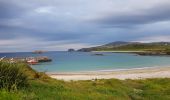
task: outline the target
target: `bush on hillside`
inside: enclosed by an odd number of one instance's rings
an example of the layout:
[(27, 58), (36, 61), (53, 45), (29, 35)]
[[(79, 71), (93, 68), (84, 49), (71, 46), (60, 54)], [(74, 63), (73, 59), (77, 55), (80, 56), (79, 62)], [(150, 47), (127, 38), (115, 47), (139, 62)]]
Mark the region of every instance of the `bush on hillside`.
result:
[(165, 51), (167, 55), (170, 55), (170, 49), (168, 47)]
[(26, 76), (22, 70), (22, 68), (20, 64), (14, 63), (4, 62), (0, 62), (0, 86), (1, 90), (3, 88), (9, 90), (13, 90), (17, 89), (21, 87), (23, 87), (27, 85), (27, 79), (28, 81), (27, 76), (27, 74)]

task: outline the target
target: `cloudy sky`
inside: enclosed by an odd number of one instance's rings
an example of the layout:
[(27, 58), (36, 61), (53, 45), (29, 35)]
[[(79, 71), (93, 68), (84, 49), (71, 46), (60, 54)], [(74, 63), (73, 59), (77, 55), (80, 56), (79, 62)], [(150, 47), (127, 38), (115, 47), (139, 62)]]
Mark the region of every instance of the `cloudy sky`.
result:
[(144, 42), (165, 41), (170, 41), (170, 0), (0, 0), (0, 52), (30, 51), (35, 50), (66, 50), (69, 48), (73, 48), (78, 49), (84, 47), (89, 47), (107, 43), (115, 41), (140, 41)]

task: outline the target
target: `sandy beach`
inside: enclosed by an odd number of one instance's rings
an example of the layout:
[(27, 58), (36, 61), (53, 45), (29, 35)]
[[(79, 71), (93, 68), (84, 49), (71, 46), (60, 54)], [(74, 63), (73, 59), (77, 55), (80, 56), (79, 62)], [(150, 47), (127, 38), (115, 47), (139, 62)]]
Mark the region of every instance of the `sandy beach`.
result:
[(156, 67), (158, 68), (149, 68), (133, 69), (124, 70), (110, 71), (98, 71), (86, 72), (82, 72), (66, 73), (47, 73), (50, 77), (61, 80), (68, 81), (75, 80), (73, 81), (84, 80), (103, 79), (109, 79), (114, 78), (122, 80), (129, 79), (137, 79), (154, 78), (170, 78), (170, 67), (158, 67), (160, 68)]

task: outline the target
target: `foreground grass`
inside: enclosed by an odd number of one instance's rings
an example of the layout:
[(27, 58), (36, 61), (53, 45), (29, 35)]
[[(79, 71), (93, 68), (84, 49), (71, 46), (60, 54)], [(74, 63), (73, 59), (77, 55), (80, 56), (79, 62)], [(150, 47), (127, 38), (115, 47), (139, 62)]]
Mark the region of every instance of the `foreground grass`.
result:
[(84, 81), (73, 81), (67, 82), (59, 80), (52, 79), (42, 73), (38, 73), (34, 71), (28, 67), (23, 67), (21, 68), (25, 68), (25, 73), (30, 76), (29, 77), (28, 86), (23, 88), (19, 88), (18, 90), (7, 91), (6, 89), (1, 89), (0, 92), (0, 100), (170, 100), (170, 79), (166, 78), (167, 79), (156, 79), (136, 80), (123, 80), (123, 81), (115, 79), (104, 80)]
[(21, 89), (17, 91), (12, 92), (8, 92), (4, 90), (0, 90), (0, 99), (3, 100), (170, 100), (170, 79), (157, 79), (137, 80), (128, 80), (122, 81), (114, 79), (105, 80), (87, 81), (68, 82), (53, 80), (54, 79), (51, 79), (47, 80), (41, 80), (31, 81), (30, 83), (30, 87), (25, 89)]

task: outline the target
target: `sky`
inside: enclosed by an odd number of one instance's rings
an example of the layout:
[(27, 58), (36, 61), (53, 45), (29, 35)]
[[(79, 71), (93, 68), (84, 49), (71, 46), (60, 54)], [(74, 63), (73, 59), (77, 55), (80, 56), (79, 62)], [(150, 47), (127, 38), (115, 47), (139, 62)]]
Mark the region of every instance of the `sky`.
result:
[(91, 47), (104, 44), (115, 41), (122, 41), (155, 42), (163, 41), (170, 42), (170, 0), (0, 0), (0, 52), (14, 52), (27, 51), (40, 50), (59, 51), (66, 50), (70, 48), (78, 49), (87, 47)]

